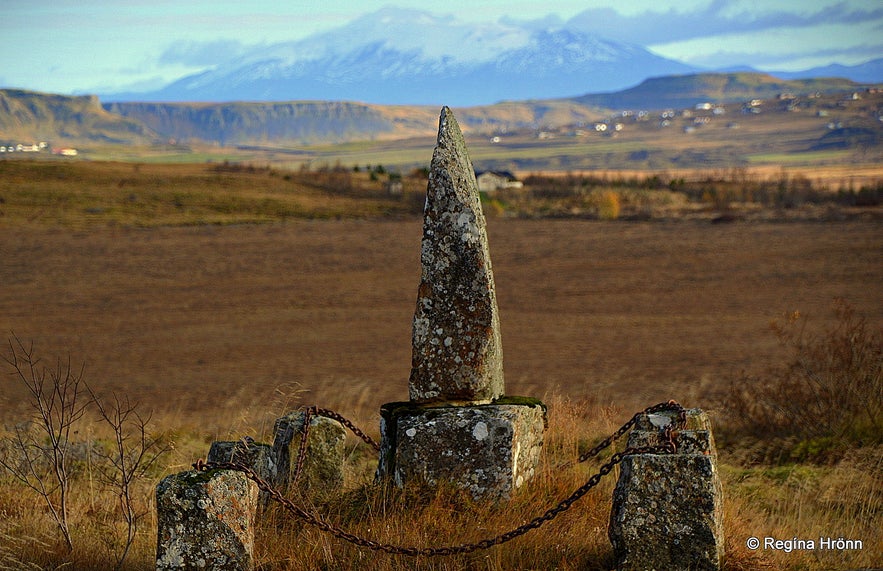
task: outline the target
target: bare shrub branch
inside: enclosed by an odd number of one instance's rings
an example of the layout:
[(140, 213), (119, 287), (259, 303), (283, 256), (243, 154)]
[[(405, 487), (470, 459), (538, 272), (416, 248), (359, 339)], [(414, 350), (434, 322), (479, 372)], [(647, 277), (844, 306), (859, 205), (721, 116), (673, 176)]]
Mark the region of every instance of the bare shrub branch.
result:
[(112, 441), (106, 449), (99, 448), (95, 454), (104, 461), (99, 463), (97, 468), (101, 482), (114, 491), (118, 501), (118, 508), (125, 526), (125, 537), (121, 553), (117, 557), (116, 569), (120, 569), (128, 556), (137, 534), (139, 523), (148, 513), (148, 508), (139, 509), (132, 489), (137, 479), (144, 477), (157, 462), (162, 455), (169, 450), (169, 445), (163, 443), (161, 437), (150, 436), (147, 429), (150, 417), (144, 418), (136, 411), (136, 405), (130, 402), (128, 398), (112, 394), (109, 404), (104, 403), (90, 388), (90, 394), (102, 420), (110, 427), (113, 433)]
[(762, 440), (791, 439), (798, 448), (830, 448), (845, 443), (854, 445), (879, 444), (883, 439), (883, 332), (872, 330), (847, 302), (837, 299), (834, 304), (835, 325), (821, 335), (812, 335), (807, 332), (805, 319), (797, 312), (786, 315), (785, 322), (773, 323), (772, 330), (782, 344), (790, 350), (791, 355), (786, 363), (772, 367), (762, 374), (744, 374), (732, 382), (723, 406), (728, 412), (728, 426), (734, 432)]
[(53, 368), (45, 365), (34, 356), (33, 343), (26, 345), (15, 335), (9, 340), (10, 354), (2, 359), (12, 367), (11, 374), (27, 389), (33, 413), (31, 421), (15, 426), (12, 435), (4, 438), (0, 447), (0, 465), (18, 481), (37, 493), (43, 500), (63, 537), (68, 549), (73, 549), (68, 516), (68, 504), (71, 483), (70, 464), (70, 436), (73, 425), (85, 414), (87, 404), (80, 399), (88, 388), (83, 380), (85, 364), (76, 372), (71, 365), (70, 358), (65, 362), (58, 360)]

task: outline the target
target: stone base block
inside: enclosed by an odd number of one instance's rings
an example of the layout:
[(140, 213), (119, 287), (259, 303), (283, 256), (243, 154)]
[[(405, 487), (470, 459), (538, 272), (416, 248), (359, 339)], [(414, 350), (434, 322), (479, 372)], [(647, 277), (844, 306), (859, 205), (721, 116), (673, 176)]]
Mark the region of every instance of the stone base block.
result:
[(163, 479), (156, 488), (158, 535), (156, 562), (156, 571), (187, 570), (251, 571), (254, 567), (253, 554), (255, 514), (257, 509), (258, 493), (257, 485), (240, 472), (228, 470), (191, 471), (170, 475)]
[[(644, 454), (625, 456), (620, 467), (620, 476), (614, 492), (609, 529), (609, 535), (620, 570), (668, 569), (673, 570), (719, 570), (724, 547), (721, 485), (716, 466), (716, 455), (708, 417), (702, 412), (695, 409), (688, 412), (687, 429), (674, 435), (678, 453), (671, 455)], [(640, 419), (629, 438), (629, 447), (661, 444), (659, 430), (674, 418), (663, 414)]]
[[(297, 483), (299, 489), (313, 497), (320, 497), (335, 493), (342, 487), (344, 480), (344, 470), (346, 429), (335, 420), (319, 416), (311, 417), (305, 462)], [(304, 411), (294, 411), (276, 420), (274, 429), (275, 437), (273, 449), (278, 467), (277, 486), (287, 490), (293, 477), (301, 442), (302, 432), (305, 416)]]
[(509, 397), (491, 404), (470, 406), (436, 406), (407, 403), (390, 403), (381, 408), (381, 450), (377, 476), (379, 480), (390, 480), (400, 487), (416, 482), (435, 484), (445, 481), (467, 490), (475, 497), (508, 498), (511, 492), (533, 477), (541, 452), (546, 421), (546, 408), (539, 400)]

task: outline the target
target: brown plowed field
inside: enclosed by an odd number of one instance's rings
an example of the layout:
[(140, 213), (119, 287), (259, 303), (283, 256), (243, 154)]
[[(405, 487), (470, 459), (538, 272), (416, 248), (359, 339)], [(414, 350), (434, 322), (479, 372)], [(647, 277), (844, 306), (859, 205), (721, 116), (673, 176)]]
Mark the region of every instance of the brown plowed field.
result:
[[(146, 407), (199, 422), (200, 413), (224, 411), (244, 415), (301, 402), (336, 409), (368, 422), (382, 402), (406, 399), (410, 357), (410, 330), (419, 273), (420, 221), (294, 221), (270, 225), (72, 231), (40, 228), (0, 228), (0, 330), (35, 343), (36, 353), (51, 361), (57, 356), (86, 364), (86, 378), (96, 389), (123, 391)], [(784, 312), (799, 310), (814, 331), (832, 323), (831, 301), (843, 296), (876, 327), (883, 323), (883, 227), (877, 222), (713, 224), (702, 222), (643, 223), (491, 219), (489, 234), (501, 314), (507, 393), (541, 396), (554, 392), (619, 404), (625, 411), (669, 397), (697, 405), (743, 368), (759, 372), (780, 350), (767, 325)], [(0, 401), (3, 410), (22, 405), (20, 388), (8, 377)]]

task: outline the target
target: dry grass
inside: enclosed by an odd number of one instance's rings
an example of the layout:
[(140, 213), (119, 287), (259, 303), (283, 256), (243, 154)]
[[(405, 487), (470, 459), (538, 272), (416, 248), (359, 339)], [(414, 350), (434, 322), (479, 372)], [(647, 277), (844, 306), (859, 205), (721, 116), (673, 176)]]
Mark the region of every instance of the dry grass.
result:
[[(98, 394), (125, 393), (153, 414), (152, 429), (176, 444), (158, 473), (139, 482), (135, 496), (149, 510), (153, 488), (162, 474), (184, 470), (216, 440), (253, 436), (266, 439), (275, 417), (303, 403), (339, 410), (375, 435), (381, 403), (406, 399), (411, 319), (418, 277), (420, 222), (407, 220), (295, 220), (269, 225), (138, 228), (90, 226), (87, 230), (0, 224), (0, 329), (34, 341), (41, 355), (86, 360), (86, 378)], [(554, 469), (648, 404), (673, 397), (690, 406), (706, 406), (725, 391), (724, 379), (780, 361), (786, 355), (768, 331), (768, 322), (785, 311), (798, 310), (822, 330), (835, 321), (829, 310), (832, 298), (845, 297), (873, 328), (883, 323), (880, 293), (883, 235), (877, 222), (710, 225), (706, 222), (629, 223), (491, 219), (489, 232), (502, 319), (508, 393), (541, 396), (549, 400), (551, 424), (543, 474), (507, 506), (477, 505), (449, 492), (388, 492), (368, 484), (370, 465), (360, 449), (354, 451), (349, 496), (325, 507), (332, 518), (350, 529), (387, 541), (423, 545), (478, 540), (506, 530), (547, 509), (581, 483), (592, 468)], [(878, 565), (881, 546), (880, 452), (860, 448), (833, 466), (724, 466), (728, 569), (785, 568), (820, 570)], [(415, 561), (366, 553), (285, 520), (261, 528), (257, 556), (266, 569), (529, 569), (605, 569), (612, 566), (606, 528), (612, 479), (553, 523), (507, 545), (460, 558)], [(83, 468), (77, 473), (72, 525), (75, 550), (69, 555), (35, 500), (6, 480), (0, 488), (0, 563), (8, 568), (111, 569), (117, 544), (113, 503)], [(819, 534), (863, 539), (862, 552), (782, 554), (746, 551), (747, 536), (805, 537)], [(152, 569), (156, 527), (147, 526), (138, 537), (126, 569)], [(0, 413), (6, 423), (26, 418), (22, 390), (7, 383), (0, 393)], [(77, 438), (105, 439), (98, 424), (87, 424)], [(404, 515), (401, 505), (411, 506), (418, 516)]]
[[(403, 176), (375, 163), (371, 170), (316, 163), (311, 170), (288, 171), (245, 163), (176, 164), (23, 160), (0, 160), (0, 223), (20, 227), (61, 227), (84, 230), (102, 226), (132, 228), (270, 223), (295, 219), (402, 218), (422, 213), (427, 181), (426, 172), (416, 168)], [(882, 168), (854, 166), (851, 174), (826, 168), (776, 171), (741, 168), (644, 172), (532, 173), (524, 177), (525, 188), (482, 193), (487, 215), (526, 218), (573, 218), (683, 221), (689, 219), (707, 220), (722, 216), (753, 221), (880, 219)], [(391, 194), (387, 188), (393, 178), (402, 183), (401, 193)]]
[[(509, 502), (496, 504), (477, 502), (455, 490), (410, 488), (403, 491), (375, 486), (368, 471), (349, 493), (320, 508), (333, 522), (360, 535), (393, 545), (424, 547), (437, 547), (469, 543), (496, 536), (518, 526), (556, 504), (584, 482), (593, 467), (578, 467), (563, 471), (558, 466), (563, 459), (572, 459), (601, 433), (612, 430), (609, 411), (587, 403), (574, 403), (554, 396), (549, 404), (557, 413), (551, 416), (544, 467), (534, 484), (517, 493)], [(533, 532), (505, 545), (467, 555), (416, 559), (403, 556), (375, 554), (302, 527), (285, 515), (272, 514), (281, 519), (280, 527), (268, 526), (262, 529), (264, 550), (258, 555), (268, 569), (391, 569), (419, 567), (429, 569), (605, 569), (611, 564), (611, 552), (606, 537), (607, 504), (614, 481), (610, 478), (570, 511), (545, 526), (541, 532)], [(289, 544), (293, 541), (299, 545), (293, 549)]]
[[(883, 549), (883, 477), (882, 451), (879, 446), (848, 451), (845, 459), (835, 466), (802, 465), (766, 466), (749, 467), (725, 465), (724, 479), (725, 499), (725, 522), (727, 537), (727, 567), (734, 569), (853, 569), (878, 567)], [(862, 540), (861, 550), (795, 550), (790, 553), (770, 550), (749, 551), (745, 543), (749, 537), (765, 538), (770, 537), (782, 540), (800, 539), (817, 541), (821, 538)]]
[[(879, 164), (821, 164), (792, 166), (780, 164), (772, 165), (759, 165), (717, 168), (671, 168), (651, 170), (643, 169), (598, 169), (586, 170), (572, 169), (565, 172), (541, 172), (545, 176), (572, 177), (576, 176), (593, 177), (610, 180), (640, 180), (652, 176), (668, 179), (676, 178), (694, 182), (706, 179), (720, 179), (747, 178), (753, 182), (760, 181), (774, 181), (784, 178), (793, 179), (799, 177), (809, 180), (814, 186), (834, 190), (851, 186), (855, 188), (876, 185), (883, 177), (883, 167)], [(520, 179), (537, 173), (529, 171), (519, 171), (515, 173)]]
[(883, 444), (883, 329), (872, 327), (843, 300), (835, 302), (836, 325), (823, 332), (809, 331), (798, 312), (792, 313), (772, 325), (773, 332), (790, 354), (786, 362), (769, 368), (760, 374), (744, 373), (733, 381), (721, 404), (726, 413), (723, 436), (754, 461), (835, 461), (853, 446), (875, 446)]
[[(858, 568), (874, 565), (883, 543), (883, 489), (880, 449), (857, 449), (836, 466), (742, 467), (724, 463), (726, 570), (773, 569), (816, 570)], [(375, 486), (371, 480), (371, 464), (362, 460), (363, 448), (351, 443), (353, 467), (348, 476), (346, 492), (315, 508), (329, 521), (349, 531), (380, 542), (411, 547), (437, 547), (479, 541), (513, 529), (560, 502), (597, 470), (597, 461), (563, 470), (559, 467), (614, 430), (631, 411), (558, 396), (547, 396), (550, 423), (539, 477), (501, 504), (476, 502), (454, 490), (410, 488), (403, 491)], [(614, 474), (557, 519), (507, 544), (471, 554), (447, 557), (418, 558), (370, 552), (307, 527), (272, 505), (257, 529), (256, 558), (259, 570), (387, 570), (407, 568), (434, 569), (521, 569), (604, 570), (613, 568), (612, 551), (606, 536)], [(0, 561), (8, 569), (113, 569), (121, 532), (109, 492), (97, 485), (84, 465), (74, 478), (73, 552), (69, 554), (48, 519), (30, 497), (8, 483), (0, 487), (1, 536)], [(747, 550), (745, 540), (752, 536), (784, 539), (825, 537), (861, 539), (865, 549), (853, 551), (776, 552)], [(177, 449), (168, 456), (162, 473), (180, 471), (209, 447), (197, 433), (177, 434)], [(153, 569), (156, 525), (151, 523), (139, 535), (124, 569)], [(143, 507), (150, 508), (158, 475), (140, 480), (136, 495)], [(101, 434), (91, 431), (83, 437), (100, 439)], [(267, 433), (251, 433), (266, 440)]]
[(0, 161), (0, 221), (7, 225), (23, 226), (38, 225), (84, 229), (96, 226), (146, 227), (188, 225), (221, 225), (277, 221), (292, 218), (358, 218), (409, 213), (410, 204), (386, 196), (381, 182), (369, 181), (367, 176), (353, 177), (345, 171), (345, 181), (323, 180), (320, 173), (307, 176), (267, 168), (226, 164), (143, 164), (13, 160)]

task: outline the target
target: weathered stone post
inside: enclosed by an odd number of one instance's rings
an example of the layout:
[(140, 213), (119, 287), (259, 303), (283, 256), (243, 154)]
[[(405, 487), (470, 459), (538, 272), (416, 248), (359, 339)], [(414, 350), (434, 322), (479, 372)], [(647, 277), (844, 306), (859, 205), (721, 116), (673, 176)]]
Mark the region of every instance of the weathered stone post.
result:
[(158, 537), (156, 559), (156, 571), (187, 570), (251, 571), (254, 567), (253, 556), (254, 528), (258, 497), (257, 485), (240, 472), (231, 470), (209, 470), (205, 471), (188, 471), (168, 476), (159, 483), (156, 489)]
[(533, 475), (542, 448), (546, 407), (537, 399), (505, 397), (499, 319), (485, 223), (473, 167), (459, 126), (449, 107), (441, 110), (437, 143), (432, 159), (425, 207), (421, 256), (422, 272), (412, 332), (412, 366), (409, 383), (409, 402), (389, 403), (381, 408), (381, 449), (378, 479), (390, 479), (401, 487), (416, 480), (432, 484), (445, 480), (470, 491), (474, 496), (505, 497)]
[[(274, 482), (278, 477), (278, 470), (273, 447), (267, 444), (254, 442), (249, 436), (237, 441), (216, 441), (212, 443), (206, 459), (207, 463), (224, 463), (231, 462), (246, 466), (254, 470), (257, 475), (267, 482)], [(259, 507), (262, 511), (269, 503), (269, 495), (262, 490), (259, 494)]]
[[(645, 570), (649, 569), (719, 571), (724, 545), (722, 522), (722, 490), (716, 463), (716, 451), (707, 414), (698, 409), (689, 409), (686, 429), (675, 433), (676, 454), (644, 454), (630, 455), (623, 458), (619, 479), (614, 492), (609, 534), (620, 570)], [(629, 438), (628, 447), (660, 445), (660, 430), (676, 420), (677, 412), (642, 415)]]
[[(182, 472), (165, 477), (156, 487), (158, 530), (156, 571), (211, 569), (223, 571), (248, 571), (253, 569), (254, 528), (259, 502), (259, 487), (243, 473), (235, 470), (212, 469)], [(249, 467), (261, 478), (285, 489), (291, 484), (292, 450), (298, 451), (306, 414), (300, 410), (276, 420), (274, 445), (256, 443), (247, 438), (237, 441), (219, 441), (212, 443), (208, 456), (208, 463), (236, 463)], [(345, 429), (338, 421), (313, 415), (307, 442), (307, 455), (297, 488), (313, 498), (324, 496), (337, 490), (343, 484)], [(261, 506), (265, 506), (269, 496), (261, 494)]]
[[(298, 489), (314, 498), (321, 498), (338, 491), (342, 487), (344, 480), (344, 465), (346, 430), (338, 421), (321, 416), (313, 415), (310, 420), (310, 427), (306, 447), (306, 455), (297, 484)], [(279, 468), (275, 483), (284, 491), (290, 487), (302, 438), (302, 432), (306, 414), (302, 411), (295, 411), (275, 420), (273, 452)]]

